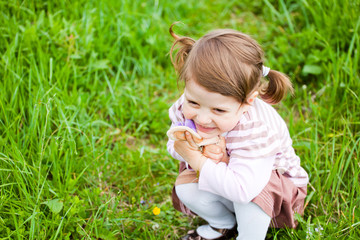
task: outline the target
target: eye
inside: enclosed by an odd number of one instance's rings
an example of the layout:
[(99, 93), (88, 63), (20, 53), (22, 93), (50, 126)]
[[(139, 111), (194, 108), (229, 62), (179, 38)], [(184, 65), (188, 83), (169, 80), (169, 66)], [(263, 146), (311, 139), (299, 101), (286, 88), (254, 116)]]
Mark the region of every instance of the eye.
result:
[(194, 102), (195, 101), (188, 100), (188, 103), (191, 105), (198, 106), (198, 103)]
[(226, 111), (222, 109), (215, 108), (214, 111), (218, 113), (225, 113)]

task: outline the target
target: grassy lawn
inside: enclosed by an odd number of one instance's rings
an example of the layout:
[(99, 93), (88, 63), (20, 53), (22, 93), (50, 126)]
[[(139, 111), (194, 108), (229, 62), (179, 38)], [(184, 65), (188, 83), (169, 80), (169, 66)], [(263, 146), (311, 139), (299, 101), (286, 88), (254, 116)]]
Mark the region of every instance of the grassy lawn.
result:
[[(299, 218), (300, 224), (297, 230), (281, 229), (269, 229), (267, 237), (275, 239), (360, 239), (360, 77), (359, 70), (360, 35), (359, 0), (304, 0), (292, 1), (278, 0), (211, 1), (199, 0), (195, 1), (81, 0), (36, 1), (2, 0), (0, 6), (0, 239), (177, 239), (202, 220), (186, 217), (172, 208), (170, 196), (173, 183), (176, 177), (178, 164), (166, 151), (166, 131), (169, 125), (167, 109), (180, 94), (168, 53), (172, 42), (168, 29), (172, 22), (181, 21), (174, 29), (178, 34), (190, 36), (196, 39), (214, 28), (233, 28), (249, 34), (261, 43), (265, 52), (267, 67), (288, 73), (294, 84), (296, 94), (275, 106), (288, 124), (295, 149), (310, 177), (305, 215)], [(160, 214), (154, 215), (154, 207), (160, 208)]]

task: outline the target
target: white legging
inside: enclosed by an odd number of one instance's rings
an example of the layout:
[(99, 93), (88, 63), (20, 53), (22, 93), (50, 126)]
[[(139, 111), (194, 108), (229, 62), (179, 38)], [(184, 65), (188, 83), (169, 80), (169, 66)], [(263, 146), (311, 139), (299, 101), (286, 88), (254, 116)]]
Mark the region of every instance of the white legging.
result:
[(259, 206), (252, 202), (245, 204), (231, 202), (231, 201), (220, 196), (209, 192), (198, 190), (198, 183), (189, 183), (176, 186), (176, 192), (179, 198), (189, 209), (208, 222), (210, 226), (217, 228), (232, 228), (237, 223), (238, 236), (237, 240), (250, 240), (264, 239), (266, 235), (271, 219)]

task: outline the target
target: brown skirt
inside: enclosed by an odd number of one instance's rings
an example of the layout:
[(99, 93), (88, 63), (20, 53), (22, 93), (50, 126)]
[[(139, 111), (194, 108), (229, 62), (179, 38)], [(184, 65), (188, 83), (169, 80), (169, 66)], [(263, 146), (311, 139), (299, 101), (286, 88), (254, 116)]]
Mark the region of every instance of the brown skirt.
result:
[[(298, 223), (294, 217), (296, 213), (303, 215), (304, 211), (304, 201), (307, 194), (307, 187), (296, 187), (290, 179), (274, 170), (271, 175), (270, 179), (268, 183), (259, 195), (255, 197), (252, 201), (258, 205), (267, 214), (273, 218), (269, 227), (280, 228), (288, 227), (291, 228), (296, 228)], [(198, 183), (198, 178), (196, 172), (192, 170), (186, 169), (185, 164), (181, 161), (179, 171), (180, 173), (176, 180), (172, 193), (172, 199), (174, 208), (188, 215), (194, 215), (179, 199), (176, 194), (175, 186), (188, 183)]]

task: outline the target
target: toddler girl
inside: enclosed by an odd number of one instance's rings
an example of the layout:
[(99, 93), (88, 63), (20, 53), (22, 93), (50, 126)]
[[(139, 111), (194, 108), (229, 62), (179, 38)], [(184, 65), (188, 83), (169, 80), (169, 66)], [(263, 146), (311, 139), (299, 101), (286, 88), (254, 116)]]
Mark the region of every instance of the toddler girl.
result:
[(172, 25), (169, 32), (176, 39), (170, 51), (171, 57), (175, 46), (179, 46), (175, 59), (171, 58), (180, 80), (185, 82), (184, 94), (170, 107), (169, 114), (173, 127), (191, 119), (195, 125), (197, 133), (204, 139), (220, 136), (221, 142), (217, 145), (211, 145), (204, 148), (199, 148), (197, 141), (189, 132), (181, 133), (177, 141), (169, 139), (167, 146), (169, 153), (176, 159), (180, 160), (180, 173), (175, 183), (173, 194), (174, 208), (188, 214), (196, 214), (209, 223), (189, 232), (181, 239), (228, 239), (235, 236), (237, 230), (237, 239), (264, 239), (269, 226), (295, 228), (297, 223), (294, 217), (295, 213), (303, 214), (308, 175), (300, 165), (300, 158), (295, 154), (286, 124), (276, 111), (270, 104), (275, 104), (281, 101), (288, 90), (292, 91), (292, 86), (288, 78), (283, 74), (265, 67), (263, 61), (263, 52), (258, 43), (247, 35), (234, 30), (224, 29), (212, 31), (196, 41), (190, 38), (177, 36), (172, 30)]

